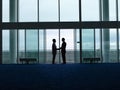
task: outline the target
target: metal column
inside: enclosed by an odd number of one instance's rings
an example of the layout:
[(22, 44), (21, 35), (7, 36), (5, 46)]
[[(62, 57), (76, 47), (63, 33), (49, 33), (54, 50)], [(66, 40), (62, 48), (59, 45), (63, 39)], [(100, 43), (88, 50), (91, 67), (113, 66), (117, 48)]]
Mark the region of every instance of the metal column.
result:
[[(103, 37), (102, 43), (103, 41), (102, 45), (103, 43), (103, 50), (102, 48), (103, 52), (103, 62), (108, 63), (109, 61), (110, 45), (110, 39), (109, 35), (110, 35), (109, 29), (103, 29), (102, 35)], [(109, 0), (103, 0), (103, 21), (109, 21)]]

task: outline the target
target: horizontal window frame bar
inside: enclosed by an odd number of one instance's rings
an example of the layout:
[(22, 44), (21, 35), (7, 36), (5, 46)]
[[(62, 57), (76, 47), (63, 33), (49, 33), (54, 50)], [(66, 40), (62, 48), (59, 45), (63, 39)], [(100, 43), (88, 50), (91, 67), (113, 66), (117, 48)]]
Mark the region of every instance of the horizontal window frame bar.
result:
[(3, 28), (1, 29), (77, 29), (81, 28), (83, 29), (98, 28), (120, 28), (120, 22), (118, 21), (97, 21), (99, 22), (95, 21), (97, 22), (6, 22), (2, 23), (1, 27)]

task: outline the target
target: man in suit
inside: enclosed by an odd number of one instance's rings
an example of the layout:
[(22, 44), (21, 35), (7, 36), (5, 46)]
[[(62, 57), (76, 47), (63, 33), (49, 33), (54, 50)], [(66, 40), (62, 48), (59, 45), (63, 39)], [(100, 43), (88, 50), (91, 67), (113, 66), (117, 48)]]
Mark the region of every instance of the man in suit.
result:
[(53, 41), (52, 48), (52, 56), (53, 54), (52, 64), (56, 63), (55, 62), (55, 58), (57, 53), (56, 40), (56, 39), (51, 40)]
[(66, 64), (66, 45), (65, 38), (62, 38), (62, 44), (60, 49), (61, 49), (62, 58), (63, 62), (63, 64)]

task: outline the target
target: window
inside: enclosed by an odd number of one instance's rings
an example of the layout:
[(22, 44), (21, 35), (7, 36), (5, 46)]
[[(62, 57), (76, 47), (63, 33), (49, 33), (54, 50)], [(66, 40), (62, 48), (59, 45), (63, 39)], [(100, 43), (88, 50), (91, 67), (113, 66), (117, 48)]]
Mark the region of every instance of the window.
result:
[(60, 0), (60, 21), (71, 21), (76, 22), (74, 21), (79, 21), (79, 0)]
[(2, 0), (2, 22), (9, 22), (9, 0)]
[(82, 12), (82, 21), (99, 21), (99, 0), (81, 0), (82, 6), (82, 10), (81, 8)]
[(38, 20), (38, 11), (37, 0), (19, 0), (19, 22), (37, 22)]
[[(1, 27), (2, 31), (2, 41), (3, 49), (2, 47), (3, 59), (3, 63), (11, 63), (12, 61), (8, 59), (10, 56), (11, 50), (10, 46), (15, 45), (15, 49), (14, 53), (18, 53), (14, 55), (14, 60), (16, 60), (23, 57), (32, 57), (37, 58), (39, 64), (40, 63), (51, 63), (52, 57), (51, 51), (52, 39), (55, 38), (57, 42), (56, 43), (57, 47), (60, 47), (62, 43), (60, 38), (64, 37), (66, 39), (67, 45), (67, 63), (78, 63), (84, 59), (82, 58), (91, 57), (100, 57), (102, 61), (101, 62), (105, 63), (109, 62), (111, 63), (115, 63), (119, 62), (119, 51), (120, 45), (119, 43), (120, 39), (119, 30), (117, 24), (114, 24), (114, 23), (118, 23), (117, 20), (119, 21), (120, 17), (120, 1), (118, 0), (107, 0), (109, 1), (101, 0), (15, 0), (20, 2), (11, 3), (14, 1), (8, 0), (2, 0), (2, 21), (3, 27)], [(56, 59), (56, 63), (61, 63), (62, 61), (61, 57), (61, 53), (59, 50)], [(114, 28), (111, 28), (112, 25), (107, 27), (108, 28), (104, 28), (104, 25), (111, 23), (109, 22), (104, 22), (107, 21), (113, 21), (113, 24), (116, 25)], [(11, 18), (19, 22), (15, 22), (11, 24), (10, 20)], [(14, 40), (13, 41), (9, 38), (13, 35), (14, 36)], [(17, 8), (11, 8), (11, 4)], [(12, 24), (14, 26), (11, 30), (11, 29), (10, 30)], [(10, 14), (14, 15), (10, 17)], [(15, 34), (11, 34), (12, 31)], [(108, 6), (108, 8), (106, 7), (104, 6)], [(104, 21), (101, 20), (104, 19)], [(81, 7), (80, 5), (81, 2)]]
[(54, 22), (58, 21), (58, 0), (39, 0), (39, 21), (42, 22)]
[(2, 52), (3, 57), (2, 55), (3, 59), (2, 63), (5, 64), (9, 63), (10, 55), (10, 51), (9, 44), (10, 46), (9, 34), (9, 30), (3, 30), (2, 35), (2, 47), (3, 45)]

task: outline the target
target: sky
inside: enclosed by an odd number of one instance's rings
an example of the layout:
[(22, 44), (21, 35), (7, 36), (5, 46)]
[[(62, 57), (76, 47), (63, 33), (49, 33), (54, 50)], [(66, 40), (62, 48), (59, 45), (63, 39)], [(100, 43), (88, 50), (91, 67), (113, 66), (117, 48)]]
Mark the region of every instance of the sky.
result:
[[(51, 22), (49, 21), (55, 22), (53, 21), (58, 22), (59, 13), (58, 8), (58, 0), (39, 0), (39, 21), (44, 22)], [(19, 21), (22, 22), (37, 22), (38, 20), (38, 16), (37, 4), (38, 6), (37, 0), (19, 0)], [(79, 8), (78, 4), (79, 0), (60, 0), (60, 21), (78, 21), (79, 19)], [(82, 0), (82, 21), (99, 21), (99, 0)], [(67, 45), (67, 49), (73, 49), (74, 47), (74, 37), (72, 28), (71, 30), (67, 29), (69, 30), (61, 30), (60, 36), (61, 35), (60, 39), (63, 37), (67, 38), (66, 39)], [(46, 42), (47, 49), (51, 49), (52, 39), (55, 38), (57, 39), (57, 47), (59, 47), (60, 46), (58, 42), (59, 42), (58, 33), (59, 35), (58, 30), (46, 30), (47, 31)], [(83, 48), (88, 49), (93, 48), (93, 39), (92, 34), (93, 36), (93, 31), (87, 30), (87, 32), (84, 32), (83, 30), (84, 40), (83, 38), (84, 43), (83, 44)], [(110, 7), (109, 13), (110, 17), (110, 21), (115, 21), (116, 19), (116, 10), (115, 1), (117, 0), (109, 0), (109, 9)], [(3, 22), (9, 22), (9, 0), (3, 0)], [(110, 47), (114, 49), (116, 48), (116, 33), (115, 29), (111, 29), (110, 32)], [(9, 48), (9, 31), (3, 31), (3, 38), (4, 36), (3, 45), (3, 50), (8, 50)], [(21, 31), (20, 38), (21, 36), (20, 42), (22, 42), (20, 45), (21, 50), (24, 50), (24, 41), (23, 41), (25, 37), (24, 36), (24, 31)], [(99, 47), (99, 30), (97, 30), (96, 35), (96, 43), (98, 49)], [(119, 8), (120, 6), (120, 1), (118, 0), (119, 4)], [(35, 47), (33, 43), (30, 44), (34, 46), (32, 47)], [(37, 37), (33, 35), (32, 37), (36, 38), (34, 37)], [(41, 45), (40, 47), (42, 48), (43, 46)], [(27, 49), (31, 49), (33, 48), (29, 48)], [(34, 48), (32, 49), (36, 49), (38, 48)], [(30, 38), (31, 40), (33, 39), (31, 38)], [(54, 31), (54, 33), (52, 32)], [(79, 45), (78, 43), (77, 45)], [(119, 10), (120, 12), (120, 9)]]

